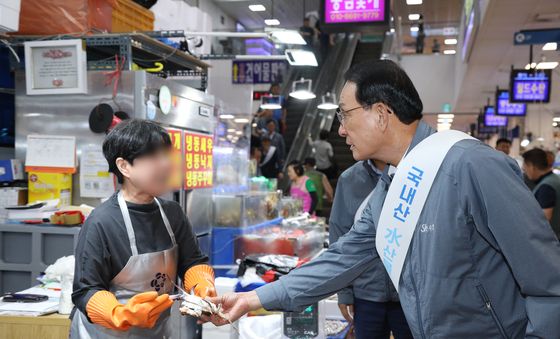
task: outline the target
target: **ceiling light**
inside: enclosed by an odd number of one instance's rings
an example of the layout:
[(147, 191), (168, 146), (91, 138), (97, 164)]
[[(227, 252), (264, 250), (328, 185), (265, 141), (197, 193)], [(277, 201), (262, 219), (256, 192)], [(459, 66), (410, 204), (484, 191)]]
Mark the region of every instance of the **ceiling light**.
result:
[(281, 97), (279, 96), (275, 96), (270, 95), (266, 96), (262, 96), (261, 99), (261, 103), (260, 108), (262, 109), (269, 110), (273, 110), (280, 109), (282, 108), (281, 101)]
[(315, 98), (316, 96), (311, 90), (312, 85), (312, 81), (311, 79), (307, 79), (301, 78), (301, 80), (295, 81), (293, 82), (292, 87), (292, 91), (289, 95), (294, 98), (301, 100), (307, 100)]
[(557, 127), (558, 126), (558, 122), (553, 122), (552, 125), (553, 127)]
[(420, 14), (409, 14), (408, 17), (409, 20), (414, 21), (419, 20), (420, 18)]
[(266, 10), (265, 6), (261, 4), (253, 4), (255, 5), (250, 5), (248, 6), (251, 11), (256, 12), (261, 12)]
[(411, 32), (417, 32), (419, 31), (419, 27), (417, 26), (411, 26), (410, 29)]
[(538, 64), (533, 62), (534, 63), (528, 64), (525, 67), (526, 70), (533, 69), (553, 69), (557, 67), (559, 63), (557, 62), (539, 62)]
[(395, 28), (390, 28), (390, 32), (393, 33), (395, 32)]
[(314, 67), (318, 66), (318, 63), (314, 53), (312, 51), (288, 49), (285, 52), (286, 57), (290, 65), (297, 66), (314, 66)]
[(294, 30), (275, 29), (270, 31), (270, 38), (276, 43), (283, 44), (306, 45), (306, 42), (298, 31)]
[(267, 26), (276, 26), (280, 25), (280, 21), (277, 19), (265, 19), (264, 21)]
[(526, 70), (528, 70), (536, 67), (537, 64), (534, 62), (530, 64), (527, 64), (525, 67)]
[(520, 143), (521, 148), (522, 147), (526, 147), (530, 144), (530, 140), (527, 138), (523, 139)]
[(237, 135), (241, 135), (244, 133), (240, 131), (236, 131), (235, 134)]
[(229, 133), (232, 133), (236, 131), (236, 129), (232, 129), (234, 128), (230, 129), (227, 129), (228, 134)]
[(553, 120), (555, 122), (560, 122), (560, 117), (554, 117)]
[(422, 4), (422, 0), (406, 0), (407, 5), (420, 5)]
[(328, 110), (332, 110), (338, 108), (338, 106), (335, 95), (330, 93), (331, 92), (328, 92), (323, 95), (321, 99), (321, 103), (316, 107), (319, 109)]
[(542, 49), (544, 51), (552, 51), (557, 50), (557, 42), (549, 42), (544, 45)]
[(445, 118), (438, 118), (437, 121), (439, 123), (452, 123), (453, 121), (453, 119)]
[(445, 39), (444, 42), (445, 45), (456, 45), (457, 43), (457, 39), (453, 38), (448, 38), (450, 39)]
[(456, 50), (444, 50), (443, 53), (447, 55), (452, 55), (456, 54)]
[(222, 114), (221, 113), (220, 118), (224, 120), (230, 119), (234, 119), (234, 115), (228, 114)]
[(245, 118), (238, 118), (234, 119), (234, 122), (237, 123), (249, 123), (250, 121), (249, 119)]
[(437, 131), (441, 131), (450, 130), (451, 128), (451, 124), (449, 123), (438, 123), (437, 126)]
[(454, 114), (438, 114), (438, 118), (447, 119), (452, 119), (454, 118)]

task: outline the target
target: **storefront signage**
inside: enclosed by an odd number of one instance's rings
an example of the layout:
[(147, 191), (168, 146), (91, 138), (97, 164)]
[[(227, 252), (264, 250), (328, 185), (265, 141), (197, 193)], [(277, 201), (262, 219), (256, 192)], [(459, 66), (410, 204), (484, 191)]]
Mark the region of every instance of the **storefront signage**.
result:
[(26, 89), (28, 95), (61, 94), (87, 93), (87, 71), (86, 56), (80, 39), (73, 39), (71, 40), (43, 41), (37, 41), (25, 42)]
[(512, 70), (511, 75), (510, 89), (511, 93), (510, 100), (512, 102), (539, 102), (548, 103), (550, 99), (551, 70)]
[(185, 135), (185, 189), (190, 189), (212, 187), (213, 183), (213, 140), (212, 136), (187, 132)]
[(507, 126), (507, 121), (508, 123), (507, 117), (502, 116), (498, 116), (493, 113), (495, 113), (494, 106), (486, 106), (484, 110), (484, 125), (487, 126), (491, 126), (500, 127)]
[(234, 60), (232, 66), (232, 84), (265, 84), (282, 82), (287, 68), (287, 62), (283, 60)]
[(172, 177), (170, 181), (170, 186), (174, 189), (180, 189), (182, 185), (182, 155), (183, 135), (181, 130), (167, 128), (171, 141), (172, 146), (171, 150), (171, 154), (173, 166), (173, 172)]
[(523, 30), (514, 33), (514, 44), (519, 45), (544, 44), (550, 42), (560, 42), (560, 28), (554, 28), (552, 29)]
[(526, 116), (526, 109), (527, 105), (523, 103), (511, 103), (509, 100), (509, 90), (497, 90), (496, 95), (496, 115), (513, 116)]
[(372, 22), (381, 22), (385, 21), (385, 0), (325, 0), (325, 11), (324, 16), (326, 24), (341, 23)]

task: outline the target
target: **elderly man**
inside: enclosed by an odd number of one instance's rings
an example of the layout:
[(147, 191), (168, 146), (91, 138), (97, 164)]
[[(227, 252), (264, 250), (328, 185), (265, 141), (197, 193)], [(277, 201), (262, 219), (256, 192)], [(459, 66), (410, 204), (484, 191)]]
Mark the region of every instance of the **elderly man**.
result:
[[(398, 293), (407, 321), (415, 338), (560, 338), (560, 246), (540, 207), (522, 181), (520, 169), (513, 159), (458, 131), (436, 132), (422, 121), (422, 103), (414, 86), (404, 71), (391, 61), (381, 60), (356, 65), (347, 72), (345, 85), (340, 96), (339, 118), (342, 123), (339, 133), (344, 136), (356, 159), (377, 159), (389, 164), (378, 183), (361, 217), (347, 234), (343, 236), (318, 258), (277, 281), (249, 293), (225, 295), (211, 300), (222, 304), (229, 320), (234, 320), (251, 310), (263, 307), (270, 310), (297, 310), (324, 298), (349, 285), (366, 270), (372, 261), (382, 261)], [(214, 324), (226, 324), (227, 320), (213, 317)]]

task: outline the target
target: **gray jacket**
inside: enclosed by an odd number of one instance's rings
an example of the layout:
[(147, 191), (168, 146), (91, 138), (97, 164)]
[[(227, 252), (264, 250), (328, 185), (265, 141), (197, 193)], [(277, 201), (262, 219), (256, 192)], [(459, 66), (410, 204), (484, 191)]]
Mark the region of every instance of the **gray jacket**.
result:
[[(540, 207), (521, 179), (520, 169), (512, 159), (476, 140), (462, 140), (451, 148), (437, 175), (419, 220), (403, 270), (399, 288), (400, 300), (409, 325), (415, 338), (516, 338), (560, 338), (560, 244), (551, 229)], [(367, 268), (370, 262), (380, 260), (375, 247), (376, 225), (391, 180), (386, 171), (379, 182), (361, 218), (346, 235), (342, 237), (317, 259), (303, 266), (276, 282), (257, 289), (257, 294), (266, 309), (298, 309), (324, 298), (349, 285)], [(435, 131), (421, 122), (412, 141), (411, 149)]]
[[(329, 239), (331, 244), (335, 243), (340, 237), (349, 232), (354, 222), (355, 214), (361, 204), (376, 186), (379, 179), (380, 175), (373, 170), (371, 164), (365, 161), (360, 161), (355, 164), (343, 172), (340, 176), (338, 180), (331, 213), (329, 221)], [(338, 302), (341, 304), (354, 304), (354, 296), (359, 299), (376, 302), (399, 301), (398, 296), (381, 261), (371, 261), (365, 272), (353, 282), (352, 286), (345, 288), (338, 293)]]

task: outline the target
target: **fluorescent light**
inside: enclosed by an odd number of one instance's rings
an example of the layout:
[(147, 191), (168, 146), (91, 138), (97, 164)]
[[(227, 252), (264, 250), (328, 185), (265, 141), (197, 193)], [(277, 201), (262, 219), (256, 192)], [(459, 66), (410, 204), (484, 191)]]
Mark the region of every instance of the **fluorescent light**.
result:
[(258, 126), (257, 123), (253, 123), (252, 126), (254, 128), (256, 128)]
[(265, 19), (264, 21), (266, 25), (271, 26), (275, 26), (280, 25), (280, 21), (277, 19)]
[(419, 31), (419, 27), (417, 26), (411, 26), (410, 29), (411, 32), (417, 32)]
[(273, 110), (280, 109), (283, 107), (279, 104), (275, 103), (266, 103), (261, 105), (260, 104), (260, 108), (267, 110)]
[(536, 63), (527, 64), (525, 67), (526, 70), (528, 70), (532, 68), (541, 69), (553, 69), (557, 67), (559, 63), (557, 62), (539, 62), (538, 64)]
[(235, 134), (237, 135), (241, 135), (244, 133), (240, 131), (236, 131)]
[(557, 127), (558, 126), (558, 122), (553, 122), (552, 125), (553, 127)]
[(317, 106), (317, 108), (325, 110), (332, 110), (338, 108), (338, 105), (333, 103), (331, 103), (325, 102), (327, 103), (322, 103)]
[(307, 90), (297, 90), (299, 91), (292, 92), (288, 95), (296, 99), (301, 100), (309, 100), (315, 98), (316, 96), (315, 94)]
[(452, 119), (454, 118), (454, 114), (438, 114), (438, 118), (445, 119)]
[(443, 118), (438, 118), (437, 121), (439, 123), (452, 123), (453, 121), (453, 119)]
[(237, 123), (249, 123), (250, 121), (249, 119), (245, 118), (238, 118), (234, 119), (234, 122)]
[(302, 50), (298, 50), (290, 49), (285, 51), (286, 57), (290, 65), (297, 66), (318, 66), (318, 63), (314, 53), (312, 51)]
[(420, 14), (409, 14), (408, 17), (409, 20), (414, 21), (419, 20), (420, 18)]
[(450, 39), (445, 39), (444, 42), (445, 45), (456, 45), (457, 43), (457, 39), (453, 38), (448, 38)]
[(248, 6), (251, 11), (256, 12), (261, 12), (266, 10), (265, 6), (261, 4), (253, 4), (255, 5), (250, 5)]
[(555, 122), (560, 122), (560, 117), (554, 117), (553, 120)]
[(294, 30), (287, 30), (277, 29), (270, 32), (270, 37), (275, 43), (284, 44), (306, 45), (306, 42), (298, 31)]
[(394, 28), (390, 28), (390, 32), (393, 33), (395, 32), (395, 29)]
[(232, 133), (236, 131), (236, 129), (230, 128), (232, 129), (227, 129), (228, 134), (229, 133)]
[(542, 49), (544, 51), (552, 51), (557, 50), (557, 43), (555, 42), (549, 42), (544, 45)]
[(526, 147), (530, 144), (530, 140), (529, 140), (527, 138), (523, 139), (520, 143), (521, 148), (522, 147)]
[(443, 53), (447, 55), (452, 55), (456, 54), (456, 50), (444, 50)]
[(422, 0), (406, 0), (407, 5), (420, 5), (422, 4)]
[(451, 126), (451, 124), (449, 123), (438, 123), (437, 126), (437, 130), (440, 131), (450, 130)]
[(234, 116), (230, 114), (222, 114), (221, 113), (220, 118), (225, 120), (230, 119), (234, 119)]

